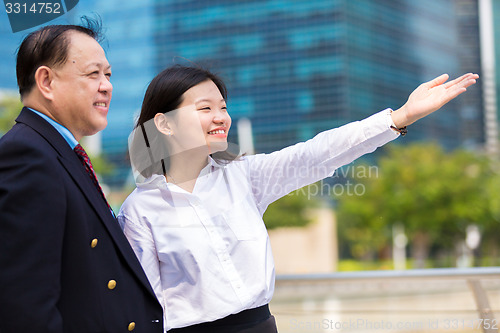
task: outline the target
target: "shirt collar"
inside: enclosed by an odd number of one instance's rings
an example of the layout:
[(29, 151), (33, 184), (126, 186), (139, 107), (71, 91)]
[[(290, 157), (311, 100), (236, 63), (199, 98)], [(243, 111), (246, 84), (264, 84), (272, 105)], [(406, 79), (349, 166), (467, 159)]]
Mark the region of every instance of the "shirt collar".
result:
[(78, 142), (70, 131), (65, 127), (55, 121), (46, 115), (42, 113), (31, 108), (27, 108), (30, 110), (41, 117), (54, 127), (61, 135), (66, 141), (72, 149), (74, 149), (78, 143)]
[(167, 184), (164, 176), (159, 174), (153, 174), (153, 175), (147, 178), (141, 178), (142, 176), (136, 179), (136, 185), (139, 187), (155, 187), (164, 186)]
[(224, 166), (220, 164), (210, 156), (208, 158), (208, 165), (211, 166), (215, 167), (216, 168), (221, 168)]

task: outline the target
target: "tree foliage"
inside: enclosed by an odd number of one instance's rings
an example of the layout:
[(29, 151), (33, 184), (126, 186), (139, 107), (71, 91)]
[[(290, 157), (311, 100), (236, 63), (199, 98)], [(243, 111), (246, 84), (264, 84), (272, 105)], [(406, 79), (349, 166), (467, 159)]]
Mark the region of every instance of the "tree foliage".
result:
[(308, 209), (318, 206), (318, 199), (311, 195), (310, 187), (306, 186), (291, 193), (281, 198), (269, 206), (263, 217), (268, 230), (283, 227), (298, 227), (305, 226), (311, 222), (311, 218), (308, 215)]
[(392, 243), (391, 234), (392, 226), (397, 223), (404, 225), (409, 240), (413, 255), (418, 262), (425, 259), (431, 247), (438, 250), (452, 251), (457, 241), (465, 239), (465, 231), (468, 225), (474, 224), (480, 227), (485, 245), (494, 243), (494, 235), (500, 231), (500, 197), (499, 193), (500, 180), (498, 169), (492, 161), (485, 157), (471, 151), (459, 150), (447, 153), (439, 146), (431, 143), (430, 144), (392, 145), (386, 149), (386, 155), (380, 158), (378, 176), (368, 178), (354, 177), (353, 181), (362, 184), (365, 188), (364, 195), (339, 197), (339, 232), (342, 238), (350, 243), (351, 253), (354, 257), (361, 258), (375, 256)]
[(5, 95), (0, 98), (0, 137), (4, 134), (15, 124), (15, 120), (23, 106), (18, 96), (12, 95)]

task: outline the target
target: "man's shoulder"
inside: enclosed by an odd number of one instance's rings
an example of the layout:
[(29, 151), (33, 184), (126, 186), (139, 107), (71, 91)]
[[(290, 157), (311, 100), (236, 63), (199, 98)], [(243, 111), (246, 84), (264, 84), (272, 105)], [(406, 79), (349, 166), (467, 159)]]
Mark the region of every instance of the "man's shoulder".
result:
[(39, 133), (29, 126), (22, 123), (18, 123), (13, 126), (13, 128), (0, 138), (0, 155), (6, 153), (10, 154), (18, 150), (40, 150), (46, 152), (53, 151), (49, 142)]
[(56, 150), (60, 154), (64, 154), (68, 152), (69, 145), (61, 134), (47, 121), (27, 108), (23, 108), (16, 120), (16, 124), (2, 137), (0, 139), (0, 150), (3, 150), (7, 146), (15, 146), (30, 147), (34, 149), (40, 149), (45, 150), (48, 152)]

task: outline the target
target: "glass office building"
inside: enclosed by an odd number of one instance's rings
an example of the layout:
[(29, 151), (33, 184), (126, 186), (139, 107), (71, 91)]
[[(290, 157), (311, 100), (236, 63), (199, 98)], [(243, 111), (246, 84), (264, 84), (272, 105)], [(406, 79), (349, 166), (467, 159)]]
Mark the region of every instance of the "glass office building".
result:
[[(479, 25), (478, 0), (457, 0), (454, 2), (458, 23), (459, 44), (463, 47), (459, 47), (457, 55), (460, 62), (460, 66), (462, 73), (471, 72), (481, 74), (480, 65), (481, 61), (480, 52)], [(483, 143), (485, 139), (484, 128), (484, 113), (477, 110), (484, 110), (482, 90), (482, 81), (480, 78), (474, 88), (469, 90), (466, 94), (460, 96), (460, 107), (457, 114), (460, 118), (460, 127), (456, 134), (460, 144), (467, 148), (473, 149), (478, 148), (478, 143)]]
[(500, 39), (500, 1), (492, 0), (493, 12), (494, 31), (495, 43), (495, 58), (496, 72), (495, 76), (496, 80), (496, 88), (497, 110), (497, 119), (500, 119), (500, 42), (497, 41)]
[(0, 46), (1, 44), (0, 53), (0, 90), (5, 90), (11, 93), (18, 93), (15, 66), (15, 57), (18, 45), (22, 37), (21, 33), (13, 34), (9, 22), (8, 17), (4, 10), (0, 10)]
[[(497, 81), (496, 79), (497, 89), (497, 104), (498, 102), (497, 110), (500, 114), (500, 97), (499, 99), (500, 93), (500, 42), (497, 42), (500, 37), (500, 2), (492, 0), (492, 4), (493, 8), (494, 26), (494, 34), (496, 43), (495, 44), (496, 66), (496, 75)], [(499, 118), (500, 120), (500, 115)]]
[[(158, 48), (158, 70), (169, 65), (176, 56), (210, 67), (225, 76), (229, 87), (229, 109), (234, 118), (247, 117), (252, 121), (256, 151), (269, 152), (312, 136), (320, 131), (362, 118), (386, 107), (396, 108), (404, 104), (408, 95), (417, 85), (442, 73), (449, 73), (453, 78), (465, 71), (480, 72), (479, 51), (477, 43), (477, 10), (465, 13), (455, 1), (363, 0), (293, 1), (272, 0), (268, 1), (217, 1), (213, 2), (189, 1), (157, 1), (156, 20), (158, 27), (155, 37)], [(480, 89), (476, 88), (476, 98), (468, 98), (467, 103), (462, 98), (447, 105), (444, 110), (412, 126), (406, 141), (424, 139), (437, 140), (448, 149), (463, 145), (475, 147), (483, 142), (482, 134), (474, 129), (482, 129), (482, 111)], [(461, 39), (467, 33), (476, 37), (468, 40), (465, 53)]]
[[(318, 132), (366, 117), (387, 107), (397, 108), (404, 104), (409, 94), (417, 85), (442, 73), (448, 73), (453, 77), (465, 71), (480, 72), (477, 39), (477, 12), (472, 14), (452, 0), (356, 0), (244, 0), (240, 1), (218, 0), (211, 1), (189, 0), (80, 1), (73, 15), (99, 13), (106, 28), (108, 58), (112, 64), (114, 90), (108, 125), (102, 136), (103, 151), (119, 166), (116, 173), (106, 180), (113, 185), (122, 185), (129, 171), (126, 158), (127, 140), (147, 85), (157, 72), (175, 63), (202, 65), (218, 73), (226, 82), (229, 90), (228, 109), (233, 118), (232, 143), (237, 141), (237, 120), (243, 118), (251, 119), (255, 152), (270, 152), (310, 138)], [(425, 139), (436, 140), (449, 149), (459, 146), (478, 147), (484, 140), (481, 134), (482, 122), (482, 107), (479, 88), (475, 88), (478, 92), (476, 97), (460, 98), (446, 106), (443, 111), (433, 115), (412, 126), (404, 141)], [(462, 39), (469, 33), (466, 54)]]

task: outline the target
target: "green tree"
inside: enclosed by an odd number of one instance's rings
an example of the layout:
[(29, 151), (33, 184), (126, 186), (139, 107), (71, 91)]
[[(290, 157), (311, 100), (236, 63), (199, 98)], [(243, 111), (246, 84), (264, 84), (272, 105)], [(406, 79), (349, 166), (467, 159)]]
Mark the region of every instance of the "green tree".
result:
[(4, 134), (15, 124), (15, 120), (23, 106), (18, 96), (13, 95), (5, 95), (0, 98), (0, 137)]
[(311, 186), (315, 186), (313, 185), (304, 187), (293, 192), (281, 198), (270, 205), (264, 214), (263, 219), (268, 230), (269, 230), (281, 227), (298, 227), (305, 226), (311, 222), (311, 218), (307, 215), (308, 209), (318, 206), (318, 201), (313, 194), (317, 192), (311, 190)]
[(377, 255), (391, 244), (391, 232), (393, 224), (398, 223), (404, 225), (415, 261), (416, 267), (422, 267), (431, 247), (449, 251), (454, 248), (456, 241), (464, 239), (466, 227), (471, 223), (480, 226), (487, 243), (492, 231), (500, 231), (499, 225), (500, 208), (495, 199), (498, 195), (493, 184), (499, 185), (498, 175), (492, 167), (490, 160), (473, 152), (461, 150), (446, 153), (437, 144), (411, 144), (409, 145), (392, 145), (386, 150), (387, 154), (379, 159), (379, 171), (376, 177), (354, 177), (353, 181), (365, 187), (364, 195), (339, 197), (339, 232), (352, 246), (352, 255), (361, 258)]

